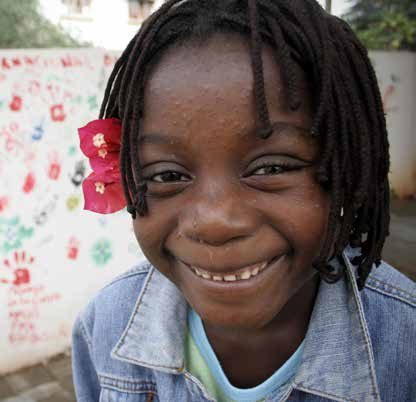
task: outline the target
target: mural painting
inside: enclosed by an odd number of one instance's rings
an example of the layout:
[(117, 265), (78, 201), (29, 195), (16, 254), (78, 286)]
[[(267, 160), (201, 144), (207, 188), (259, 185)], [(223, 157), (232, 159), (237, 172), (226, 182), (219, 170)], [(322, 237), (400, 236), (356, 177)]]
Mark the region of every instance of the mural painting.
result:
[(106, 82), (118, 55), (95, 49), (76, 50), (20, 50), (0, 52), (0, 178), (2, 185), (0, 191), (0, 302), (3, 307), (0, 311), (0, 375), (37, 362), (62, 351), (70, 345), (71, 327), (77, 313), (98, 290), (116, 276), (140, 261), (142, 254), (134, 242), (130, 217), (124, 210), (107, 218), (83, 210), (82, 179), (90, 173), (89, 163), (80, 151), (77, 128), (96, 118)]

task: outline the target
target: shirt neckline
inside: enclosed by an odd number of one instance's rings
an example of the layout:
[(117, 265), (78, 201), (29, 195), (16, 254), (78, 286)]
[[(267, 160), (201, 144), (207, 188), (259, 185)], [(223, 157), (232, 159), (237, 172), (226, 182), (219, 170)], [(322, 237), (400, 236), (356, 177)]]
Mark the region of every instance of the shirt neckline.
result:
[(260, 400), (266, 397), (278, 389), (286, 385), (289, 381), (293, 379), (300, 364), (304, 345), (304, 340), (297, 349), (285, 363), (267, 379), (257, 386), (245, 389), (239, 388), (232, 385), (225, 374), (208, 338), (205, 331), (202, 320), (198, 314), (189, 306), (188, 313), (188, 320), (190, 335), (209, 368), (216, 381), (225, 395), (230, 399), (238, 401), (245, 401)]

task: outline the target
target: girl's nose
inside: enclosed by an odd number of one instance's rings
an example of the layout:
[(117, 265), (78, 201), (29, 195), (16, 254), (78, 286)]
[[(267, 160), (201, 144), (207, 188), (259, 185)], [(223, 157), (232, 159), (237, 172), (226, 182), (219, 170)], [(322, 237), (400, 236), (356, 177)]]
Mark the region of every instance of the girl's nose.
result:
[(210, 191), (201, 191), (196, 198), (188, 206), (179, 220), (180, 232), (189, 239), (198, 242), (207, 244), (213, 246), (221, 246), (229, 242), (240, 240), (253, 236), (258, 226), (258, 213), (251, 205), (251, 207), (238, 191), (223, 187), (219, 189), (217, 184), (214, 191), (211, 187)]

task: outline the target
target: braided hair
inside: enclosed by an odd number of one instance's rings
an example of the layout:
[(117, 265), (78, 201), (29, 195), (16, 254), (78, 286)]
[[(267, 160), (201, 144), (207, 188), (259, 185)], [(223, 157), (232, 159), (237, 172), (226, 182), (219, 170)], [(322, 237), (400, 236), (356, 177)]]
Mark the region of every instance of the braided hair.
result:
[(121, 175), (128, 211), (135, 219), (137, 213), (142, 216), (147, 214), (146, 185), (140, 174), (140, 164), (138, 151), (146, 72), (159, 54), (169, 46), (176, 46), (188, 40), (203, 40), (217, 32), (238, 32), (250, 38), (255, 99), (259, 125), (256, 133), (262, 138), (268, 138), (272, 132), (265, 91), (261, 45), (266, 43), (274, 48), (278, 57), (287, 98), (291, 109), (296, 110), (301, 104), (297, 88), (297, 65), (303, 69), (312, 83), (315, 108), (314, 119), (310, 134), (319, 140), (321, 154), (316, 179), (330, 193), (331, 201), (327, 235), (320, 255), (314, 266), (326, 282), (334, 282), (342, 278), (343, 272), (336, 272), (328, 262), (332, 255), (340, 257), (346, 246), (359, 247), (362, 253), (352, 261), (357, 267), (357, 283), (361, 290), (374, 264), (380, 265), (382, 249), (389, 229), (389, 187), (388, 178), (389, 164), (388, 143), (385, 116), (375, 73), (369, 59), (367, 51), (344, 21), (326, 13), (315, 0), (168, 0), (147, 19), (117, 61), (108, 82), (99, 118), (116, 117), (122, 120), (122, 138), (120, 158)]

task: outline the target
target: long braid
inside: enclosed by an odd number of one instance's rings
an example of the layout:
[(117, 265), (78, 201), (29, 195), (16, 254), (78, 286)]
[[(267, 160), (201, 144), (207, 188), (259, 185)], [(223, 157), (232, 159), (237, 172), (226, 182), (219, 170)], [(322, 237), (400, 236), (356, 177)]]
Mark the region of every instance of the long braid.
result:
[(272, 128), (270, 122), (265, 91), (263, 67), (261, 39), (259, 29), (259, 18), (257, 4), (257, 0), (248, 0), (248, 5), (250, 18), (251, 32), (251, 53), (254, 78), (254, 85), (257, 108), (259, 119), (262, 126), (260, 128), (258, 134), (260, 137), (266, 139), (272, 134)]

